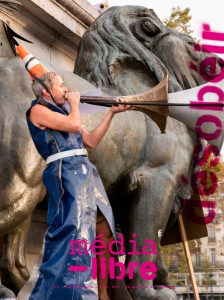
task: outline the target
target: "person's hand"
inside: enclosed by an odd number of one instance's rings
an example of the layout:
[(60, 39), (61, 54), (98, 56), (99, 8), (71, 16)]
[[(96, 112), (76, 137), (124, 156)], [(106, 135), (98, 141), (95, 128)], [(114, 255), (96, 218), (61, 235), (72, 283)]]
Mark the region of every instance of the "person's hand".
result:
[(113, 114), (123, 112), (129, 110), (133, 110), (134, 108), (133, 106), (127, 105), (121, 105), (123, 104), (121, 103), (127, 102), (130, 102), (130, 99), (122, 97), (123, 98), (119, 98), (115, 101), (120, 102), (121, 104), (117, 105), (113, 105), (111, 108), (111, 112), (115, 113)]
[(68, 91), (66, 94), (66, 100), (70, 106), (72, 104), (77, 104), (77, 106), (80, 102), (80, 93), (77, 91)]

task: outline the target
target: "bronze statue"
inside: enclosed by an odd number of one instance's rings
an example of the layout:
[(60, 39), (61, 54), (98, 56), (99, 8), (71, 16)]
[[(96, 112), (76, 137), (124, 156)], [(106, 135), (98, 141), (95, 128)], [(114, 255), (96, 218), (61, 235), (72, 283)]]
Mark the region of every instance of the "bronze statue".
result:
[[(158, 245), (167, 225), (170, 216), (180, 212), (181, 206), (179, 198), (184, 196), (189, 197), (191, 191), (181, 179), (183, 175), (189, 179), (192, 171), (192, 153), (197, 141), (196, 134), (178, 121), (168, 118), (166, 134), (162, 134), (154, 121), (142, 113), (132, 111), (116, 117), (106, 138), (93, 154), (89, 151), (90, 159), (96, 164), (102, 178), (115, 212), (115, 216), (127, 241), (131, 240), (135, 232), (137, 245), (141, 246), (144, 240), (154, 240)], [(169, 78), (169, 91), (172, 92), (190, 88), (202, 84), (203, 80), (197, 72), (188, 68), (191, 59), (196, 65), (205, 54), (194, 52), (192, 39), (188, 36), (166, 28), (152, 10), (143, 7), (125, 6), (110, 8), (92, 24), (85, 34), (81, 42), (75, 69), (77, 75), (43, 63), (50, 70), (60, 73), (67, 85), (82, 92), (93, 88), (93, 84), (102, 88), (104, 92), (110, 95), (119, 95), (136, 94), (156, 85), (168, 74)], [(0, 116), (1, 132), (1, 145), (0, 149), (1, 171), (0, 189), (1, 193), (0, 211), (1, 257), (2, 282), (17, 293), (29, 276), (25, 262), (25, 251), (24, 247), (32, 213), (37, 205), (44, 197), (45, 193), (41, 180), (41, 175), (45, 164), (37, 153), (29, 136), (25, 118), (25, 113), (33, 96), (31, 89), (31, 81), (20, 59), (16, 57), (0, 57), (0, 80), (1, 102)], [(137, 270), (133, 280), (126, 280), (128, 286), (140, 285), (146, 287), (141, 289), (129, 288), (132, 299), (176, 299), (175, 293), (169, 288), (156, 288), (155, 286), (168, 285), (166, 272), (160, 255), (149, 255), (127, 256), (126, 263), (137, 260), (140, 264), (148, 260), (156, 262), (158, 270), (156, 279), (152, 282), (142, 280)], [(84, 123), (87, 128), (92, 128), (103, 115), (104, 111), (83, 114)], [(130, 251), (128, 242), (126, 252)]]

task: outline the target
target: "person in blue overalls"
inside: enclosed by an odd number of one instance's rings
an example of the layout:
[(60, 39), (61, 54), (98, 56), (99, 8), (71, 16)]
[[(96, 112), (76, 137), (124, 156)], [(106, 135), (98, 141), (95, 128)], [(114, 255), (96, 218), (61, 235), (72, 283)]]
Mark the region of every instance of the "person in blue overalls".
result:
[[(47, 220), (48, 226), (44, 242), (44, 253), (37, 278), (29, 300), (78, 300), (82, 299), (95, 300), (109, 300), (107, 285), (108, 277), (104, 279), (98, 277), (98, 284), (92, 277), (92, 259), (93, 255), (90, 250), (86, 253), (71, 255), (70, 240), (85, 240), (88, 245), (92, 243), (98, 234), (103, 234), (102, 238), (107, 245), (115, 236), (114, 222), (112, 210), (96, 167), (89, 160), (84, 145), (94, 149), (100, 142), (106, 133), (115, 114), (132, 108), (126, 105), (112, 106), (108, 111), (99, 125), (89, 133), (83, 128), (79, 109), (80, 97), (79, 92), (68, 91), (62, 79), (58, 74), (49, 71), (39, 79), (33, 82), (33, 90), (37, 98), (33, 101), (27, 113), (27, 121), (31, 136), (39, 153), (46, 161), (47, 165), (43, 174), (43, 181), (47, 191), (49, 199)], [(72, 272), (70, 267), (84, 267), (85, 271)], [(120, 299), (130, 299), (125, 290)], [(67, 102), (70, 107), (70, 112), (66, 111), (63, 105)], [(109, 252), (104, 253), (108, 263)]]

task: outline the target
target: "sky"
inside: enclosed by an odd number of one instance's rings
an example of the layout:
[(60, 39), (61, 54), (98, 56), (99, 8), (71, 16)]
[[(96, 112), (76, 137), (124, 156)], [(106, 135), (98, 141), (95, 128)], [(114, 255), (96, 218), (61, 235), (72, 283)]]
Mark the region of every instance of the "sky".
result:
[[(201, 36), (202, 32), (202, 24), (205, 23), (210, 25), (211, 31), (215, 31), (219, 32), (224, 33), (224, 15), (223, 11), (224, 7), (224, 0), (211, 0), (213, 1), (206, 0), (202, 1), (196, 0), (184, 0), (180, 1), (172, 0), (134, 0), (107, 0), (109, 7), (113, 6), (130, 5), (144, 6), (145, 7), (154, 9), (154, 10), (161, 20), (164, 21), (170, 14), (173, 7), (179, 6), (181, 9), (190, 8), (190, 13), (192, 17), (190, 22), (191, 26), (191, 30), (193, 30), (193, 36), (203, 41)], [(216, 42), (207, 40), (203, 43), (224, 46), (224, 41)], [(102, 3), (105, 1), (93, 0), (88, 0), (92, 4)], [(222, 156), (224, 156), (224, 145), (222, 151)], [(221, 57), (224, 58), (224, 55)]]

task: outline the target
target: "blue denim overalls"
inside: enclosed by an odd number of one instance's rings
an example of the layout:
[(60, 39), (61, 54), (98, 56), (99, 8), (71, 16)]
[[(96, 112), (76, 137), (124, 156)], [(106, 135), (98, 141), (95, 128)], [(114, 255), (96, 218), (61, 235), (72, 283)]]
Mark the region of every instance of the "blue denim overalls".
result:
[[(43, 260), (39, 270), (39, 276), (29, 300), (82, 300), (98, 300), (97, 284), (97, 280), (92, 278), (92, 259), (93, 255), (89, 248), (87, 254), (78, 255), (70, 254), (71, 250), (70, 240), (85, 240), (89, 246), (92, 241), (96, 238), (96, 218), (97, 206), (106, 218), (115, 236), (113, 213), (96, 167), (90, 162), (87, 156), (71, 156), (51, 162), (47, 166), (43, 174), (43, 181), (47, 191), (49, 199), (47, 224), (48, 222), (48, 229), (45, 236)], [(27, 112), (27, 120), (31, 136), (40, 155), (46, 160), (49, 156), (62, 151), (84, 148), (81, 133), (70, 133), (48, 129), (42, 130), (30, 122), (29, 117), (30, 108)], [(58, 113), (67, 114), (62, 108), (47, 102), (48, 108)], [(89, 268), (84, 272), (72, 272), (68, 269), (72, 266), (85, 266)], [(32, 103), (31, 108), (38, 103), (36, 99)]]

